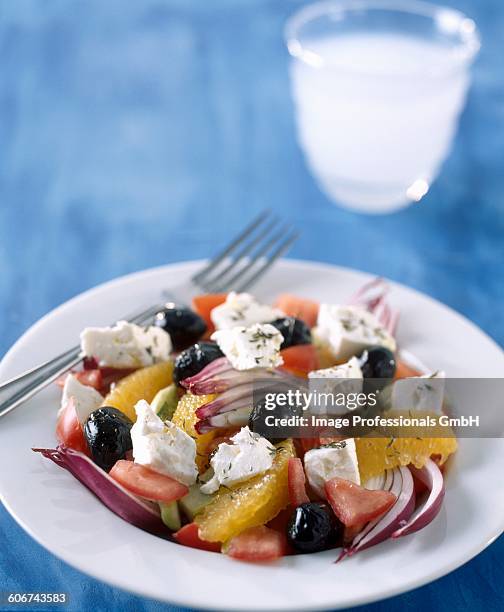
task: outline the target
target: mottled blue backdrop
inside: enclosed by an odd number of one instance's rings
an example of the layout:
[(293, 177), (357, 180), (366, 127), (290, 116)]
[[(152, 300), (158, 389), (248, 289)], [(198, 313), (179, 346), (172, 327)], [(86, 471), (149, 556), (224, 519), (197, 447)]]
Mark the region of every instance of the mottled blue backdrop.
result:
[[(474, 72), (474, 82), (453, 151), (440, 177), (422, 203), (392, 216), (373, 218), (345, 212), (331, 205), (311, 179), (296, 142), (282, 33), (283, 20), (301, 3), (284, 0), (162, 0), (127, 2), (123, 0), (1, 0), (0, 15), (0, 355), (40, 316), (79, 292), (121, 274), (169, 262), (206, 256), (254, 213), (267, 206), (285, 215), (304, 231), (291, 255), (346, 265), (387, 276), (433, 295), (471, 318), (504, 345), (504, 195), (504, 43), (504, 3), (500, 0), (447, 0), (476, 18), (483, 36), (483, 48)], [(71, 591), (73, 610), (158, 610), (170, 608), (114, 590), (71, 569), (38, 546), (0, 508), (0, 591)], [(414, 592), (366, 608), (370, 610), (504, 610), (504, 542), (502, 538), (474, 560), (448, 576)]]

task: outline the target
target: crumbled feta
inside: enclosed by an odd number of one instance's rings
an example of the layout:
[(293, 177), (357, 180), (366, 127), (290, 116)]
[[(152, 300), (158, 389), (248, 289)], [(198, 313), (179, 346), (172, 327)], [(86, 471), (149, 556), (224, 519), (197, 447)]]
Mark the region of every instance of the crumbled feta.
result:
[(267, 323), (286, 315), (280, 310), (257, 302), (253, 296), (247, 293), (242, 293), (230, 292), (227, 296), (226, 301), (213, 309), (210, 314), (212, 321), (217, 329), (229, 329), (237, 326), (248, 327), (256, 323)]
[(98, 360), (100, 366), (108, 366), (118, 368), (130, 368), (147, 366), (159, 361), (168, 361), (172, 346), (171, 340), (168, 333), (158, 326), (143, 327), (120, 320), (114, 327), (91, 327), (84, 329), (81, 335), (81, 347), (85, 356), (92, 357)]
[(61, 407), (59, 413), (65, 408), (69, 400), (73, 399), (78, 419), (82, 425), (88, 419), (89, 415), (102, 405), (103, 397), (97, 390), (90, 386), (81, 384), (77, 378), (73, 374), (68, 374), (65, 380), (61, 402)]
[(232, 444), (221, 443), (209, 462), (214, 471), (214, 475), (208, 482), (201, 486), (201, 491), (206, 494), (210, 494), (218, 490), (221, 485), (231, 486), (247, 480), (266, 471), (271, 468), (276, 451), (275, 447), (266, 439), (253, 432), (252, 433), (247, 425), (231, 438)]
[(283, 360), (280, 354), (280, 347), (283, 341), (283, 336), (272, 324), (255, 324), (249, 327), (239, 326), (214, 332), (211, 337), (218, 345), (236, 370), (246, 370), (256, 368), (265, 368), (276, 367), (282, 364)]
[(322, 498), (326, 498), (324, 486), (326, 482), (336, 477), (342, 478), (360, 485), (360, 479), (355, 441), (352, 437), (348, 439), (323, 447), (310, 450), (304, 454), (304, 465), (307, 478), (310, 485), (317, 494)]
[(309, 390), (314, 401), (311, 406), (312, 411), (320, 413), (339, 414), (343, 413), (347, 410), (352, 410), (356, 408), (356, 404), (351, 402), (347, 405), (333, 403), (332, 398), (338, 394), (357, 394), (362, 392), (363, 388), (363, 376), (359, 361), (356, 357), (352, 357), (348, 362), (341, 365), (319, 370), (312, 371), (308, 373), (309, 383)]
[(154, 412), (147, 401), (141, 399), (135, 406), (137, 420), (131, 429), (131, 435), (134, 461), (157, 472), (171, 477), (181, 483), (189, 486), (195, 483), (198, 473), (196, 462), (196, 445), (194, 440), (180, 428), (169, 421), (163, 422)]
[(348, 306), (321, 304), (318, 316), (317, 325), (313, 332), (318, 340), (328, 345), (336, 360), (347, 360), (351, 357), (359, 354), (365, 349), (374, 346), (383, 346), (395, 352), (396, 343), (391, 334), (384, 328), (373, 314), (357, 306)]
[(393, 410), (408, 411), (424, 411), (428, 412), (441, 413), (444, 399), (445, 381), (445, 371), (439, 371), (434, 373), (420, 376), (402, 379), (395, 381), (392, 386), (391, 399), (391, 406)]

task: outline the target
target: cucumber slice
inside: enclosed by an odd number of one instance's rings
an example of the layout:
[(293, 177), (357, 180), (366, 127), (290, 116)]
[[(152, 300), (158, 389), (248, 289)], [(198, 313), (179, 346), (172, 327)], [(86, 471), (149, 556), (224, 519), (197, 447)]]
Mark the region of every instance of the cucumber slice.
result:
[(201, 492), (199, 484), (195, 484), (191, 486), (190, 485), (188, 494), (178, 501), (180, 508), (191, 522), (197, 514), (208, 504), (215, 498), (215, 494), (207, 495)]
[(159, 504), (161, 512), (161, 518), (163, 522), (170, 530), (174, 531), (178, 531), (181, 527), (181, 519), (179, 510), (177, 502), (175, 501), (167, 504), (160, 502)]
[(178, 395), (176, 386), (172, 384), (167, 387), (159, 391), (155, 396), (151, 404), (151, 407), (156, 414), (164, 421), (173, 419), (172, 418), (178, 403)]
[(212, 467), (208, 467), (206, 471), (198, 476), (198, 483), (203, 484), (209, 481), (214, 475), (214, 470)]

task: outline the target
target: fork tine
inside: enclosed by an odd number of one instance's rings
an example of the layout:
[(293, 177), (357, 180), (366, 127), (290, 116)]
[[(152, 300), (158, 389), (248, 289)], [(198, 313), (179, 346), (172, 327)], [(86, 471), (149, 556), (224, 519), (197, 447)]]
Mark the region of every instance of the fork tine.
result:
[(272, 212), (268, 209), (259, 214), (238, 236), (217, 255), (201, 270), (193, 276), (191, 280), (196, 284), (200, 284), (200, 281), (211, 272), (227, 257), (247, 238), (253, 233), (255, 229), (263, 223)]
[[(245, 266), (243, 266), (230, 277), (223, 279), (218, 287), (220, 291), (226, 291), (234, 289), (238, 286), (242, 286), (247, 282), (243, 280), (249, 272), (253, 272), (257, 264), (269, 260), (276, 255), (276, 253), (280, 246), (283, 246), (286, 241), (285, 236), (291, 238), (289, 226), (285, 226), (265, 243), (261, 248), (256, 251)], [(257, 275), (253, 274), (255, 280)], [(270, 251), (274, 249), (272, 254)], [(264, 270), (268, 269), (265, 266)], [(252, 284), (249, 281), (248, 285)], [(288, 246), (290, 246), (290, 241)]]
[[(246, 262), (246, 256), (250, 254), (257, 246), (264, 242), (265, 239), (269, 237), (274, 230), (279, 228), (277, 219), (273, 218), (269, 224), (249, 242), (245, 244), (226, 266), (218, 271), (213, 277), (209, 279), (205, 278), (201, 283), (208, 292), (219, 292), (224, 288), (230, 286), (230, 282), (224, 280), (231, 275), (233, 271), (240, 270), (240, 264)], [(273, 244), (275, 243), (276, 239), (273, 239)], [(235, 277), (236, 273), (231, 278)]]
[(270, 256), (251, 276), (236, 287), (235, 290), (238, 292), (244, 291), (252, 285), (273, 265), (276, 260), (282, 256), (299, 237), (299, 232), (295, 232), (284, 239), (277, 247)]
[(224, 279), (219, 278), (218, 286), (220, 291), (227, 289), (233, 289), (236, 282), (246, 274), (248, 270), (250, 270), (261, 257), (266, 255), (270, 249), (282, 239), (288, 231), (289, 227), (284, 227), (278, 231), (257, 250), (246, 265), (237, 270), (232, 276)]

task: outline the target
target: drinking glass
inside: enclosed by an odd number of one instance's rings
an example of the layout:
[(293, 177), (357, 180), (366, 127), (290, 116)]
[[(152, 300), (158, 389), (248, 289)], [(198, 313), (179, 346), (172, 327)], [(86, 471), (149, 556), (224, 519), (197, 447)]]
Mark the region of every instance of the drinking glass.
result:
[(470, 67), (481, 45), (475, 22), (456, 10), (411, 0), (336, 0), (307, 5), (290, 18), (285, 29), (286, 43), (291, 56), (290, 71), (292, 92), (296, 111), (298, 139), (310, 169), (323, 191), (336, 203), (347, 208), (370, 213), (390, 212), (419, 201), (428, 191), (450, 149), (470, 81)]

